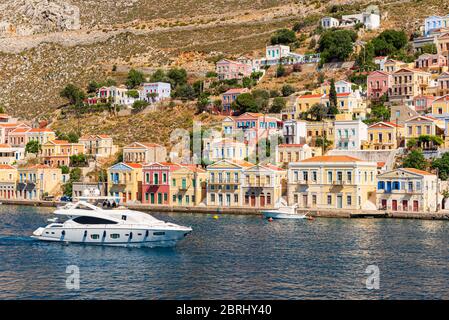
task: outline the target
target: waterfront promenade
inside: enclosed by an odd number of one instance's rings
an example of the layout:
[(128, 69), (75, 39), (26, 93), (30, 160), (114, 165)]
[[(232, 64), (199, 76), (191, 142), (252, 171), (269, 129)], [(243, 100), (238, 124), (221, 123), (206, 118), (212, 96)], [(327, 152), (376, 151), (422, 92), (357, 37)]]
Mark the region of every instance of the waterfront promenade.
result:
[[(305, 213), (312, 217), (329, 218), (386, 218), (409, 219), (434, 220), (449, 220), (449, 211), (431, 212), (393, 212), (378, 210), (353, 210), (321, 209), (298, 209), (298, 212)], [(145, 204), (125, 204), (129, 209), (149, 212), (172, 213), (188, 213), (211, 214), (249, 215), (262, 215), (262, 210), (255, 208), (242, 207), (232, 208), (220, 207), (192, 206), (188, 207), (184, 206), (153, 206)], [(1, 200), (3, 205), (21, 205), (32, 206), (55, 207), (66, 204), (65, 202), (53, 201), (8, 200)]]

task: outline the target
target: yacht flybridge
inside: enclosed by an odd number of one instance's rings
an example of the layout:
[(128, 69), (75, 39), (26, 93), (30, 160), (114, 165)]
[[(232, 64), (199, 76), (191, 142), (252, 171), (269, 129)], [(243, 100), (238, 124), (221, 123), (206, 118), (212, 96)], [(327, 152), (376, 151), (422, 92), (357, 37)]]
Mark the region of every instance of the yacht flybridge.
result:
[[(146, 213), (130, 210), (122, 206), (117, 205), (118, 201), (110, 197), (80, 197), (78, 201), (58, 208), (55, 212), (56, 216), (66, 217), (66, 222), (58, 222), (60, 217), (49, 219), (50, 224), (45, 227), (41, 227), (35, 230), (32, 237), (38, 240), (95, 245), (138, 247), (160, 247), (173, 246), (191, 232), (191, 228), (165, 222), (157, 219)], [(94, 205), (95, 200), (100, 205)]]

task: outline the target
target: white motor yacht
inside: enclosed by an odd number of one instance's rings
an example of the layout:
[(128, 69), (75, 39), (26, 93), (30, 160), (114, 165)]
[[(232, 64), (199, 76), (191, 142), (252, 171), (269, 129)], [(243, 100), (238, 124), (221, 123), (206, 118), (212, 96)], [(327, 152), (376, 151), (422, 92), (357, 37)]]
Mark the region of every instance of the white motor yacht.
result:
[[(110, 197), (85, 197), (59, 208), (53, 213), (68, 219), (64, 222), (58, 222), (58, 218), (49, 219), (50, 224), (45, 227), (41, 227), (35, 230), (32, 237), (39, 240), (82, 244), (132, 247), (160, 247), (173, 246), (191, 232), (192, 228), (178, 225), (159, 220), (146, 213), (130, 210), (122, 206), (118, 206), (116, 201)], [(101, 204), (97, 205), (92, 204), (93, 200), (99, 200)]]
[(304, 214), (298, 214), (296, 211), (297, 205), (290, 206), (289, 207), (285, 201), (281, 200), (276, 204), (276, 208), (274, 209), (266, 209), (262, 211), (262, 215), (263, 214), (265, 218), (270, 219), (305, 219), (308, 217)]

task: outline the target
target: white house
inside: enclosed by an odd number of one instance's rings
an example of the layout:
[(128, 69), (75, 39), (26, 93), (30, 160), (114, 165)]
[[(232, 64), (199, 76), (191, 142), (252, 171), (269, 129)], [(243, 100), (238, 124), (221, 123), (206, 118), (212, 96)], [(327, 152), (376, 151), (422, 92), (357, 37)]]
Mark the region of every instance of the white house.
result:
[(91, 99), (93, 98), (88, 99), (88, 103), (94, 104), (100, 102), (97, 100), (107, 101), (111, 101), (112, 105), (116, 105), (131, 106), (137, 99), (134, 98), (128, 95), (128, 89), (124, 86), (119, 86), (102, 87), (97, 90), (96, 99)]
[(24, 159), (25, 152), (25, 148), (21, 147), (13, 147), (7, 144), (0, 144), (0, 164), (5, 165), (11, 165), (15, 163), (20, 160)]
[(428, 36), (431, 32), (437, 29), (444, 28), (449, 28), (449, 14), (445, 16), (431, 16), (427, 17), (424, 21), (424, 36)]
[(142, 87), (144, 87), (139, 92), (139, 98), (140, 100), (144, 100), (148, 102), (157, 102), (166, 99), (170, 98), (171, 94), (171, 87), (170, 83), (160, 82), (157, 82), (153, 83), (143, 83)]
[(400, 168), (395, 170), (383, 173), (377, 176), (378, 181), (377, 192), (377, 205), (380, 210), (397, 211), (435, 211), (437, 204), (437, 191), (437, 185), (438, 179), (436, 175), (428, 172), (411, 168)]
[(368, 136), (368, 126), (359, 119), (357, 120), (336, 120), (334, 123), (334, 141), (335, 149), (340, 150), (360, 150), (361, 148), (362, 142), (367, 140)]
[(306, 122), (304, 121), (299, 121), (295, 120), (291, 119), (293, 120), (288, 120), (284, 121), (283, 126), (282, 134), (284, 138), (285, 143), (288, 144), (304, 144), (306, 140), (307, 136)]
[(345, 27), (349, 27), (354, 26), (357, 24), (362, 23), (368, 31), (369, 30), (374, 30), (379, 28), (380, 26), (380, 16), (377, 14), (367, 12), (363, 12), (363, 13), (348, 15), (343, 15), (341, 21), (340, 26)]
[(340, 24), (339, 20), (332, 17), (325, 17), (321, 19), (321, 24), (322, 28), (327, 29), (334, 28), (338, 28)]

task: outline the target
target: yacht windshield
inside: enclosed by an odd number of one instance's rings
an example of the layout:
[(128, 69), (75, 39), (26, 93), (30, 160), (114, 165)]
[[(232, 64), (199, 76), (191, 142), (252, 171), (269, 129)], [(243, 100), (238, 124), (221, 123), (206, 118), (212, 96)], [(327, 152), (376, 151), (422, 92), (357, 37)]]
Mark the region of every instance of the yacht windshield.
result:
[(117, 224), (117, 222), (101, 218), (85, 216), (79, 216), (81, 217), (74, 218), (73, 221), (80, 224)]

